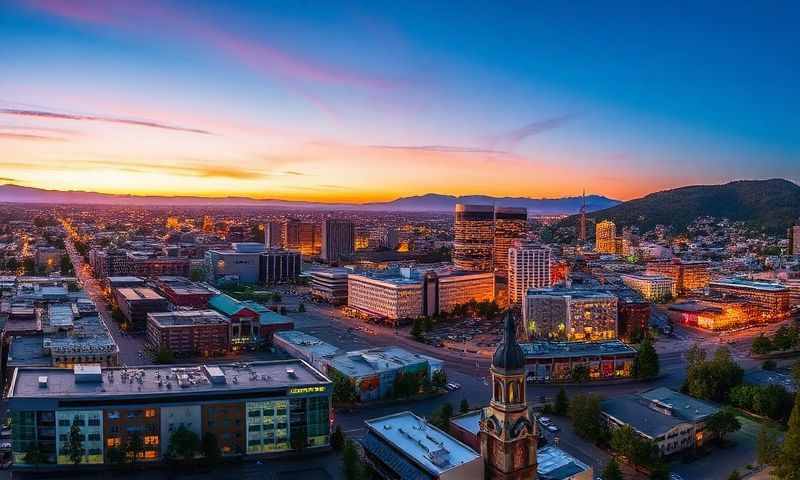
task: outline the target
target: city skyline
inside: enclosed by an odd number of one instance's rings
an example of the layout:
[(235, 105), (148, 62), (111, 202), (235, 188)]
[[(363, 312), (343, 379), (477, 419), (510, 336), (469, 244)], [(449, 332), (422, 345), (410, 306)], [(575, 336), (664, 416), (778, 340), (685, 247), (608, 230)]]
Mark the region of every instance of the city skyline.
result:
[(720, 183), (736, 179), (782, 177), (797, 182), (797, 121), (790, 113), (800, 102), (791, 44), (797, 44), (797, 6), (786, 4), (762, 10), (755, 6), (735, 6), (721, 10), (710, 5), (643, 7), (623, 3), (612, 7), (467, 4), (456, 10), (442, 5), (334, 4), (295, 5), (273, 11), (258, 3), (156, 2), (134, 6), (121, 2), (13, 0), (3, 4), (0, 64), (9, 65), (0, 81), (0, 182), (41, 188), (152, 195), (243, 196), (329, 202), (371, 202), (427, 193), (544, 197), (576, 196), (582, 187), (620, 201), (687, 184)]

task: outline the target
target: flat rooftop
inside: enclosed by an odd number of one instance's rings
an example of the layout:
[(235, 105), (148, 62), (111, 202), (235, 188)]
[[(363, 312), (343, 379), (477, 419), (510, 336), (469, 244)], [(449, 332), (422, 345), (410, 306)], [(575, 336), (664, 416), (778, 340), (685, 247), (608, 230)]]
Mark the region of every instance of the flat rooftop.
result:
[(428, 357), (416, 354), (399, 347), (378, 347), (369, 349), (352, 351), (334, 356), (330, 361), (331, 366), (340, 372), (349, 376), (357, 377), (371, 375), (381, 372), (413, 365), (418, 365), (429, 361)]
[(298, 330), (283, 331), (276, 332), (273, 338), (284, 342), (306, 352), (316, 358), (333, 356), (341, 351), (338, 347), (327, 343), (316, 337)]
[(424, 469), (437, 477), (454, 468), (480, 459), (480, 455), (466, 445), (429, 424), (423, 419), (410, 412), (402, 412), (391, 415), (364, 421), (371, 432), (418, 464)]
[(147, 300), (164, 300), (164, 298), (152, 289), (148, 287), (134, 287), (130, 288), (120, 288), (117, 290), (123, 297), (126, 301)]
[(603, 342), (552, 342), (544, 341), (525, 343), (520, 344), (527, 358), (547, 357), (566, 358), (578, 356), (593, 356), (616, 355), (626, 354), (635, 355), (637, 350), (619, 340), (612, 340)]
[(613, 398), (602, 401), (601, 408), (604, 413), (622, 423), (629, 425), (635, 430), (653, 439), (664, 434), (673, 428), (681, 424), (687, 423), (685, 420), (661, 413), (649, 407), (646, 401), (635, 395), (627, 395)]
[(163, 327), (177, 326), (210, 325), (217, 324), (229, 324), (230, 322), (226, 317), (214, 310), (187, 310), (180, 311), (148, 313), (147, 317)]
[(690, 421), (699, 421), (719, 411), (718, 407), (690, 396), (664, 387), (659, 387), (639, 394), (639, 396), (647, 400), (660, 402), (671, 407), (675, 416)]
[(581, 462), (564, 451), (554, 446), (547, 446), (537, 451), (537, 471), (541, 480), (562, 480), (571, 478), (576, 475), (589, 469), (587, 465)]
[(729, 278), (725, 279), (722, 279), (711, 281), (710, 286), (741, 288), (752, 289), (768, 292), (788, 292), (788, 288), (786, 286), (776, 283), (764, 282), (747, 280), (739, 278)]
[[(91, 396), (104, 398), (136, 396), (162, 396), (170, 392), (174, 394), (186, 394), (259, 391), (311, 386), (326, 386), (331, 382), (328, 378), (301, 360), (287, 360), (206, 366), (202, 365), (155, 365), (132, 368), (103, 368), (100, 382), (77, 383), (72, 369), (20, 367), (16, 369), (9, 391), (8, 399), (30, 398), (37, 399), (84, 399)], [(44, 375), (48, 378), (47, 387), (40, 387), (38, 379)]]
[(616, 299), (616, 296), (610, 293), (602, 291), (583, 289), (572, 289), (550, 288), (546, 288), (544, 289), (528, 289), (526, 295), (529, 297), (534, 296), (565, 297), (569, 297), (573, 299), (584, 299), (609, 300)]
[(451, 422), (462, 429), (475, 435), (478, 435), (480, 428), (479, 424), (481, 417), (482, 411), (478, 409), (451, 418)]

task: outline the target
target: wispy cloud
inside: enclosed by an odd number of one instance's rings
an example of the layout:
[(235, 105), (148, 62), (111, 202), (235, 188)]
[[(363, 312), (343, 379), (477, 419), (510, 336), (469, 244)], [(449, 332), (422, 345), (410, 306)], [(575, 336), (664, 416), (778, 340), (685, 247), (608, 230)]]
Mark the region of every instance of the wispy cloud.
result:
[(45, 135), (34, 134), (26, 133), (4, 132), (0, 132), (0, 140), (14, 140), (37, 141), (47, 142), (60, 141), (66, 140), (63, 138)]
[(493, 137), (489, 141), (494, 145), (502, 145), (511, 150), (520, 143), (529, 138), (549, 131), (557, 129), (573, 121), (579, 115), (573, 114), (566, 114), (547, 118), (534, 121), (517, 128)]
[(134, 173), (163, 173), (181, 176), (208, 178), (222, 178), (238, 180), (251, 180), (262, 179), (272, 175), (268, 172), (264, 171), (227, 166), (217, 166), (198, 163), (193, 163), (178, 165), (167, 165), (143, 162), (115, 162), (93, 161), (84, 161), (83, 164), (88, 165), (92, 167), (97, 166), (108, 167), (115, 170), (127, 171)]
[(20, 181), (19, 180), (14, 178), (6, 177), (0, 177), (0, 182), (11, 182), (15, 183)]
[(486, 154), (505, 154), (505, 151), (485, 148), (475, 147), (440, 145), (369, 145), (366, 147), (371, 149), (388, 150), (422, 151), (428, 152), (449, 153)]
[(171, 125), (150, 120), (142, 120), (102, 115), (96, 115), (72, 114), (41, 110), (16, 109), (12, 108), (1, 108), (0, 114), (12, 115), (33, 118), (63, 120), (101, 122), (137, 126), (174, 131), (192, 133), (207, 135), (214, 135), (210, 131), (194, 128)]

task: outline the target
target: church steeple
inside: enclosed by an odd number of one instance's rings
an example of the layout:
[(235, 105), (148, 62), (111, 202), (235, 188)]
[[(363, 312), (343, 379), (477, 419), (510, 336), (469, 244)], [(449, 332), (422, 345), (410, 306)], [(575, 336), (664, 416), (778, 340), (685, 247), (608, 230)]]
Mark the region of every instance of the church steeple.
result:
[(480, 425), (481, 452), (489, 473), (489, 478), (508, 480), (532, 480), (536, 478), (536, 428), (527, 406), (525, 391), (525, 355), (516, 338), (515, 318), (512, 312), (508, 311), (505, 318), (504, 335), (494, 354), (491, 367), (492, 385), (492, 399), (489, 406), (483, 410)]

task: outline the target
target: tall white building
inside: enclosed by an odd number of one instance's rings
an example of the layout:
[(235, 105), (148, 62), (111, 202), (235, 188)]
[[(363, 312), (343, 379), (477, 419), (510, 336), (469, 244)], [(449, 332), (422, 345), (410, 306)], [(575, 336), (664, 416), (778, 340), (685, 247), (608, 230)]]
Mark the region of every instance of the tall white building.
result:
[(551, 273), (550, 269), (551, 257), (550, 249), (532, 242), (518, 240), (514, 242), (512, 247), (508, 249), (508, 290), (509, 302), (513, 304), (521, 303), (528, 288), (545, 288), (551, 286)]

